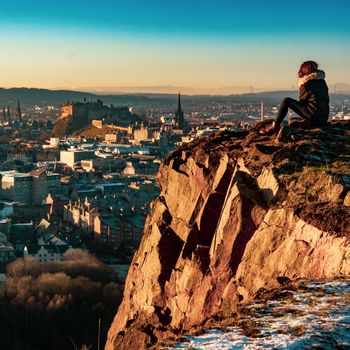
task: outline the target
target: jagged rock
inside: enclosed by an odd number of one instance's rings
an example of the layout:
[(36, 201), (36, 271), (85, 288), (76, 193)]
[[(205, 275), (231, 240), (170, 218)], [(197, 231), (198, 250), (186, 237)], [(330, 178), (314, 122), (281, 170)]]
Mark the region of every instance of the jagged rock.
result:
[(348, 191), (347, 194), (344, 199), (344, 206), (349, 206), (350, 208), (350, 191)]
[(181, 147), (170, 155), (161, 166), (158, 176), (161, 193), (147, 219), (141, 244), (131, 264), (126, 283), (124, 298), (109, 332), (106, 349), (143, 349), (185, 332), (208, 321), (217, 315), (234, 312), (239, 304), (251, 301), (262, 290), (270, 290), (300, 278), (312, 279), (335, 278), (350, 275), (350, 223), (349, 194), (350, 186), (349, 175), (350, 123), (337, 123), (326, 127), (304, 130), (294, 130), (287, 127), (276, 137), (258, 135), (258, 125), (248, 133), (221, 133), (197, 140)]

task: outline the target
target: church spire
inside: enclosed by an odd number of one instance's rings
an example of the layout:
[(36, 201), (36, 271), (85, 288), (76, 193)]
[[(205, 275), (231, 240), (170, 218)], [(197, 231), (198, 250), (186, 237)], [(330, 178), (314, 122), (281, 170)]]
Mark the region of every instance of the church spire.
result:
[(3, 114), (3, 118), (2, 118), (5, 123), (6, 119), (6, 110), (4, 105), (3, 107), (3, 112), (2, 110)]
[(178, 94), (178, 103), (177, 112), (181, 112), (181, 100), (180, 91)]
[(18, 104), (17, 108), (18, 120), (20, 123), (22, 120), (22, 114), (20, 104), (19, 98), (18, 100)]
[(8, 104), (7, 109), (7, 120), (10, 124), (11, 119), (10, 108)]
[(184, 120), (184, 114), (181, 107), (181, 100), (180, 91), (178, 94), (178, 104), (177, 109), (175, 113), (175, 117), (176, 123), (177, 128), (183, 130), (184, 128), (185, 121)]

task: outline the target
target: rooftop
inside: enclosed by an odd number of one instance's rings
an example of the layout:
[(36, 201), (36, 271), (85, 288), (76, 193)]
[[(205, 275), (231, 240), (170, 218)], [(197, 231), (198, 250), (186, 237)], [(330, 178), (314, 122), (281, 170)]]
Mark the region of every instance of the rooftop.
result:
[(2, 177), (13, 178), (26, 178), (26, 177), (30, 178), (31, 176), (30, 174), (26, 173), (22, 173), (14, 171), (2, 171), (4, 172), (0, 172), (0, 175), (1, 173)]

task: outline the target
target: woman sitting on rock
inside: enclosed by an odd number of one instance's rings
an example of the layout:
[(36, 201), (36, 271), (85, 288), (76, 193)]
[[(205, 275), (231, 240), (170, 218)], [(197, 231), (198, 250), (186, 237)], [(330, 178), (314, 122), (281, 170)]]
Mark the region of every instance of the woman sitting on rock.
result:
[(266, 134), (276, 132), (278, 131), (283, 120), (290, 109), (301, 117), (295, 118), (291, 118), (289, 121), (289, 125), (295, 127), (319, 126), (326, 124), (329, 116), (329, 102), (328, 87), (325, 81), (325, 75), (324, 71), (318, 69), (318, 64), (313, 61), (307, 61), (302, 64), (298, 72), (299, 101), (289, 98), (284, 98), (279, 108), (276, 121), (273, 122), (271, 126), (261, 131), (260, 134)]

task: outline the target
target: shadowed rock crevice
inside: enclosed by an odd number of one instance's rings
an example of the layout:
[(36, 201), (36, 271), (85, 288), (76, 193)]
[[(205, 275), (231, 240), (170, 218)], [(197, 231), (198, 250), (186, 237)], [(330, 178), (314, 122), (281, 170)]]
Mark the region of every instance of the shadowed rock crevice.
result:
[(222, 193), (223, 193), (226, 195), (228, 188), (231, 182), (231, 180), (233, 173), (233, 168), (231, 167), (227, 167), (218, 185), (215, 189), (215, 192)]
[(194, 230), (198, 229), (196, 221), (203, 207), (205, 200), (202, 195), (199, 195), (197, 199), (196, 204), (193, 211), (189, 221), (189, 224), (191, 227), (196, 226), (196, 227)]
[(169, 226), (172, 218), (167, 210), (162, 214), (162, 220), (158, 224), (159, 229), (161, 233), (161, 236), (159, 240), (158, 246), (159, 262), (160, 260), (161, 271), (158, 277), (158, 282), (161, 288), (164, 289), (165, 282), (170, 278), (171, 273), (175, 266), (177, 260), (182, 250), (184, 243)]
[(188, 175), (185, 170), (184, 170), (182, 166), (185, 164), (185, 161), (179, 158), (174, 158), (170, 163), (172, 169), (177, 172), (183, 175), (188, 177)]
[(155, 308), (155, 312), (157, 315), (162, 326), (168, 326), (171, 322), (172, 318), (170, 309), (168, 307), (164, 309), (164, 310), (157, 306)]
[(164, 288), (165, 282), (169, 280), (171, 273), (175, 266), (177, 260), (181, 252), (184, 242), (168, 227), (167, 230), (163, 232), (158, 245), (159, 253), (159, 258), (161, 267), (161, 272), (158, 278), (158, 282), (162, 289)]
[(214, 192), (210, 194), (208, 199), (204, 207), (200, 220), (200, 235), (198, 238), (198, 243), (205, 246), (210, 246), (217, 224), (219, 219), (224, 202), (225, 198), (225, 193)]
[(193, 253), (192, 260), (196, 262), (196, 263), (199, 267), (200, 271), (204, 274), (206, 274), (208, 270), (210, 262), (209, 248), (210, 247), (201, 245), (197, 245), (196, 248)]
[(182, 258), (185, 259), (190, 257), (192, 253), (195, 249), (198, 243), (200, 232), (198, 229), (199, 228), (195, 228), (191, 230), (189, 234), (186, 242), (184, 246), (182, 254)]
[(230, 263), (230, 266), (232, 274), (235, 275), (238, 267), (241, 261), (248, 243), (259, 226), (263, 218), (263, 215), (257, 220), (252, 217), (254, 210), (255, 205), (254, 201), (249, 198), (243, 198), (241, 212), (246, 214), (242, 218), (240, 231), (233, 245)]
[[(267, 208), (267, 204), (265, 198), (264, 200), (264, 195), (263, 191), (259, 186), (256, 178), (255, 178), (246, 172), (239, 170), (235, 172), (235, 181), (240, 193), (244, 196), (250, 199), (263, 208)], [(264, 189), (265, 193), (271, 191), (271, 189)]]
[(200, 230), (196, 225), (196, 228), (191, 230), (188, 236), (182, 255), (183, 258), (187, 258), (191, 256), (192, 252), (195, 250), (198, 245), (209, 248), (211, 244), (219, 219), (224, 202), (225, 198), (225, 193), (219, 192), (212, 192), (209, 196), (205, 204), (200, 217)]

